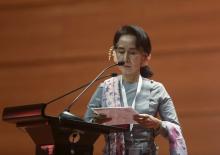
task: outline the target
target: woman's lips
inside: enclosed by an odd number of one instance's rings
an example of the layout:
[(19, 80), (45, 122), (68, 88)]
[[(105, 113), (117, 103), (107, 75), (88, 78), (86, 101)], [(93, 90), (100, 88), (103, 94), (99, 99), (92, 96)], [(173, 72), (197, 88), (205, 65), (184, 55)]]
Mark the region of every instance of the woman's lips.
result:
[(131, 68), (131, 66), (125, 65), (123, 66), (126, 68)]

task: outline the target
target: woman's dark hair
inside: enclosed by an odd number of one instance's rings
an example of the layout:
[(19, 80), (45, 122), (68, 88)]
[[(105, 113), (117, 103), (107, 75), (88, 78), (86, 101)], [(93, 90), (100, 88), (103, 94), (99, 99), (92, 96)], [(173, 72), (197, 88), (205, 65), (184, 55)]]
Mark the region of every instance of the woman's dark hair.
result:
[[(132, 35), (136, 37), (136, 48), (140, 49), (144, 49), (142, 50), (149, 55), (150, 54), (152, 49), (150, 40), (148, 34), (140, 27), (133, 25), (124, 25), (126, 26), (122, 26), (118, 31), (117, 30), (114, 37), (113, 44), (114, 48), (117, 48), (117, 44), (119, 40), (122, 35)], [(144, 66), (140, 68), (140, 72), (141, 76), (146, 77), (144, 78), (149, 78), (153, 76), (153, 72), (150, 70), (149, 66)]]

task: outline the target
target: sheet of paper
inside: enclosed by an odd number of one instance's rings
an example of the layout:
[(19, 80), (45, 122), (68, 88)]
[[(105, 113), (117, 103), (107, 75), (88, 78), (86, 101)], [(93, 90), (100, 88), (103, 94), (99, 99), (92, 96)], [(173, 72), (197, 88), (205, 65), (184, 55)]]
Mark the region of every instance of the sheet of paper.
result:
[(103, 114), (107, 116), (108, 118), (112, 118), (113, 119), (107, 122), (103, 123), (105, 125), (114, 125), (131, 124), (137, 124), (137, 122), (133, 120), (133, 116), (139, 113), (136, 111), (131, 107), (107, 107), (105, 108), (95, 108), (91, 109), (96, 113), (99, 114)]

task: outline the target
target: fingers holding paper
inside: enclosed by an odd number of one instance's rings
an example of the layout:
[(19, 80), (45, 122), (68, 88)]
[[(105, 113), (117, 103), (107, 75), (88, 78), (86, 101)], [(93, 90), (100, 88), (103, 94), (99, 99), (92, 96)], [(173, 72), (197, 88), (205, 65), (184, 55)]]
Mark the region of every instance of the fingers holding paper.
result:
[(93, 122), (96, 123), (101, 124), (109, 121), (113, 119), (108, 117), (104, 114), (99, 114), (94, 112), (93, 115)]
[(141, 125), (146, 128), (152, 128), (156, 129), (160, 127), (162, 121), (155, 117), (151, 115), (145, 114), (136, 114), (138, 115), (134, 115), (134, 117), (133, 117), (135, 121)]

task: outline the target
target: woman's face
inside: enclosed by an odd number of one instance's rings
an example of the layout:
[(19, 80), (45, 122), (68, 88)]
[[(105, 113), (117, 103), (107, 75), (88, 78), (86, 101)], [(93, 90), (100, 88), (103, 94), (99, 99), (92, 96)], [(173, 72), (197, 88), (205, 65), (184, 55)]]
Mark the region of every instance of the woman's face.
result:
[(132, 35), (122, 35), (119, 39), (117, 46), (114, 52), (115, 61), (120, 62), (120, 61), (124, 61), (125, 62), (124, 66), (120, 66), (119, 68), (121, 71), (123, 76), (124, 75), (131, 75), (136, 76), (140, 74), (140, 67), (148, 62), (148, 58), (147, 54), (144, 53), (142, 49), (137, 49), (136, 46), (136, 37)]

